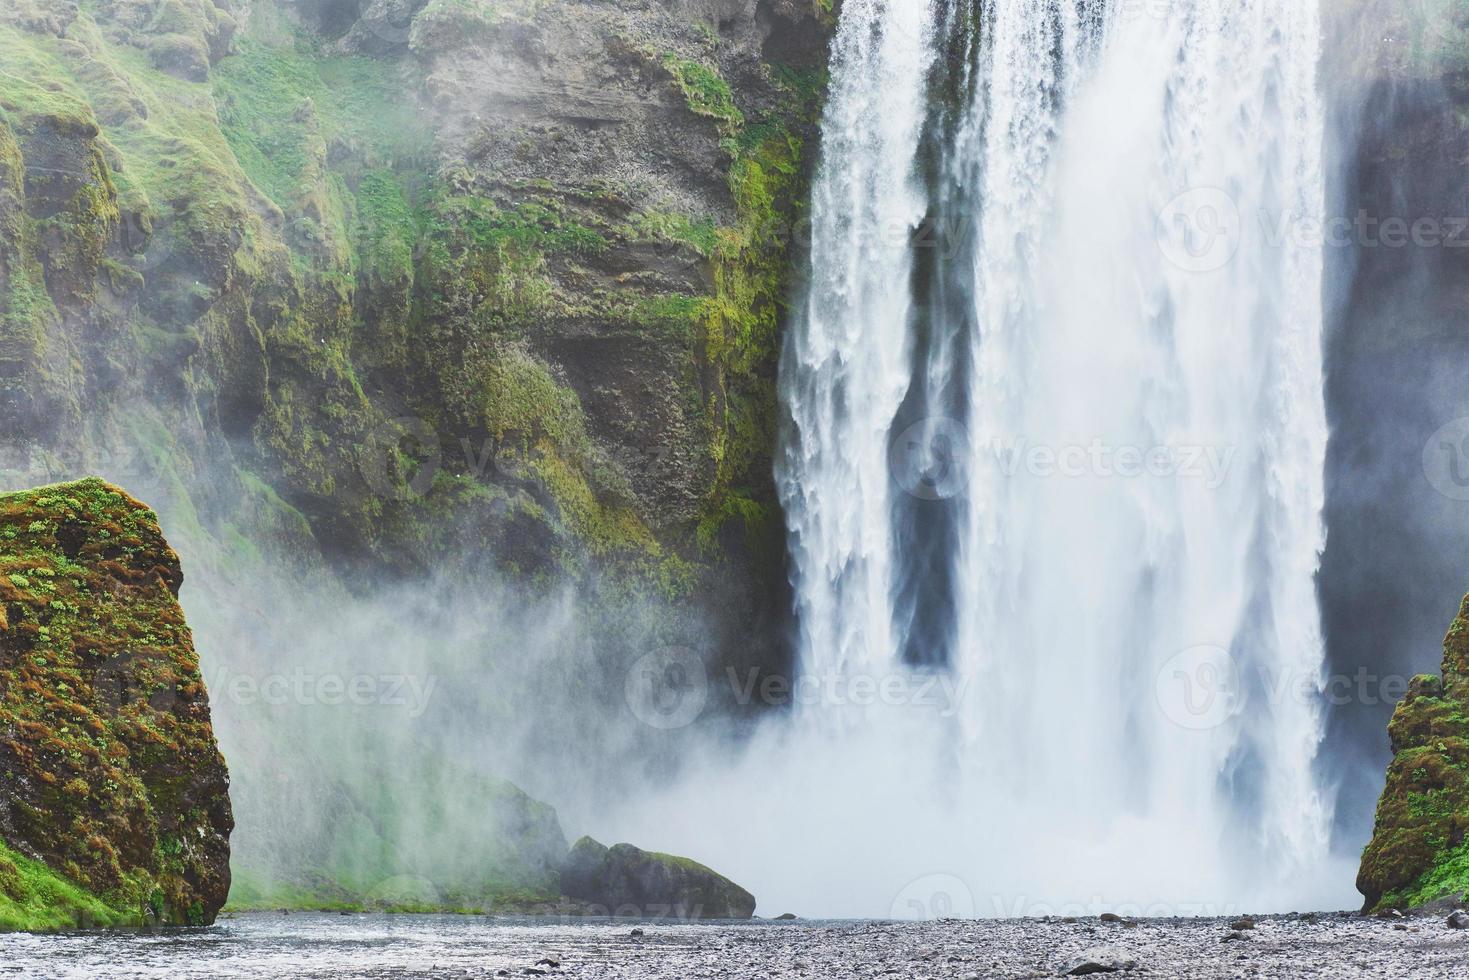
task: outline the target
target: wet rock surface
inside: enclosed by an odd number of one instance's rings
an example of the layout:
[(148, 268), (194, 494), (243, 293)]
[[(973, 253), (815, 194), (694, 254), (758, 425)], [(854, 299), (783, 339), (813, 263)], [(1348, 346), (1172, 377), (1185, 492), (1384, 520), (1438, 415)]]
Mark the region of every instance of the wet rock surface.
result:
[(586, 836), (577, 842), (563, 866), (560, 877), (561, 890), (570, 897), (599, 906), (607, 914), (622, 917), (653, 916), (680, 919), (749, 919), (756, 907), (756, 897), (724, 876), (687, 858), (645, 851), (625, 842), (609, 848)]
[(1449, 929), (1441, 916), (1412, 916), (1400, 922), (1344, 914), (1256, 918), (1256, 929), (1225, 945), (1231, 919), (1142, 920), (1124, 933), (1093, 918), (903, 923), (841, 922), (672, 924), (651, 922), (631, 931), (625, 922), (512, 921), (448, 916), (239, 915), (208, 930), (169, 936), (102, 935), (0, 937), (0, 971), (41, 978), (86, 975), (164, 975), (181, 978), (278, 976), (283, 962), (295, 977), (485, 977), (539, 975), (596, 978), (868, 978), (1034, 978), (1063, 976), (1081, 958), (1106, 956), (1116, 969), (1094, 975), (1160, 978), (1311, 977), (1431, 978), (1469, 976), (1469, 932)]

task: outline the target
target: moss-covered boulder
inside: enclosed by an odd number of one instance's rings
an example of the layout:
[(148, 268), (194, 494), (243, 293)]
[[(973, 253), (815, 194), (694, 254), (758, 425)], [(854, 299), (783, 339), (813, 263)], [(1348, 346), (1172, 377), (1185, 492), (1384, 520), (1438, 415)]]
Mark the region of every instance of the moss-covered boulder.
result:
[(1467, 597), (1446, 636), (1442, 678), (1426, 675), (1415, 678), (1388, 726), (1394, 755), (1377, 811), (1373, 837), (1364, 853), (1356, 885), (1366, 898), (1365, 910), (1416, 907), (1443, 899), (1460, 900), (1469, 890), (1469, 741), (1469, 601)]
[(734, 882), (703, 865), (686, 858), (645, 851), (625, 842), (609, 848), (589, 837), (582, 837), (574, 846), (561, 871), (561, 889), (567, 896), (588, 903), (604, 914), (623, 917), (697, 919), (750, 919), (757, 904), (754, 896)]
[(188, 627), (176, 597), (183, 579), (178, 558), (166, 542), (152, 510), (99, 479), (85, 481), (0, 496), (0, 927), (26, 929), (129, 923), (202, 924), (213, 921), (229, 890), (229, 836), (233, 826), (225, 763), (215, 744), (208, 699)]

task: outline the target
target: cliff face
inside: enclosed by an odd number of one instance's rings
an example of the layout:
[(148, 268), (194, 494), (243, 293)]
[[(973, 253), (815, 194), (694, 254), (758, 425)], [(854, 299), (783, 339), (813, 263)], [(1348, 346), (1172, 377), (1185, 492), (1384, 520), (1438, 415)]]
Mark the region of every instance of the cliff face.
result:
[(1414, 678), (1409, 693), (1395, 711), (1389, 729), (1394, 756), (1378, 808), (1373, 838), (1364, 854), (1356, 886), (1366, 897), (1366, 909), (1413, 907), (1445, 898), (1460, 901), (1469, 891), (1469, 600), (1467, 596), (1445, 639), (1442, 677), (1425, 675)]
[[(776, 364), (825, 77), (829, 0), (4, 0), (0, 15), (0, 488), (34, 486), (97, 472), (157, 507), (204, 586), (195, 625), (209, 632), (220, 671), (262, 676), (299, 670), (308, 639), (273, 621), (270, 595), (309, 593), (336, 609), (350, 592), (414, 595), (413, 582), (452, 582), (473, 596), (475, 585), (575, 594), (597, 662), (576, 683), (621, 692), (625, 667), (653, 647), (679, 642), (732, 666), (781, 663), (786, 609), (783, 533), (770, 475), (777, 411)], [(217, 719), (237, 774), (237, 869), (345, 901), (399, 870), (428, 876), (439, 854), (412, 855), (411, 832), (375, 825), (385, 787), (342, 771), (363, 745), (331, 755), (333, 715), (293, 706), (241, 706), (224, 700)], [(501, 704), (447, 680), (439, 697), (479, 732)], [(335, 671), (403, 670), (367, 643)], [(517, 885), (533, 885), (544, 873), (489, 854), (484, 863)], [(449, 725), (435, 715), (401, 740), (423, 738), (430, 759)], [(320, 816), (284, 850), (274, 827)], [(439, 893), (474, 896), (479, 884), (434, 881)], [(347, 872), (366, 864), (376, 877), (349, 882)], [(639, 633), (645, 609), (658, 635)], [(593, 729), (576, 736), (618, 745)]]
[(0, 496), (0, 892), (0, 925), (16, 928), (52, 928), (91, 924), (159, 922), (196, 925), (212, 922), (230, 890), (229, 837), (233, 825), (225, 764), (215, 744), (207, 696), (190, 635), (176, 597), (183, 578), (177, 556), (164, 541), (152, 511), (113, 487), (93, 480)]
[[(99, 470), (166, 502), (180, 497), (216, 537), (245, 520), (278, 528), (289, 549), (323, 555), (342, 571), (422, 573), (470, 550), (519, 575), (581, 575), (593, 567), (618, 567), (665, 596), (689, 596), (697, 583), (757, 582), (735, 601), (742, 623), (764, 614), (783, 577), (768, 461), (774, 440), (776, 352), (825, 68), (825, 4), (791, 0), (592, 3), (506, 0), (104, 0), (94, 4), (17, 0), (0, 13), (0, 364), (0, 467), (11, 485), (31, 485), (70, 471)], [(733, 562), (748, 574), (709, 576), (710, 568)]]

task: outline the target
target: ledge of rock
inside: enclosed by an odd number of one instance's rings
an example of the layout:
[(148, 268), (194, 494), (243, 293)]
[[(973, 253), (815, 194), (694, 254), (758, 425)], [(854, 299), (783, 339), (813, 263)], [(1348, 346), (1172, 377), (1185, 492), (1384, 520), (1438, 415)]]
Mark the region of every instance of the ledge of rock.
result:
[(610, 915), (622, 917), (700, 919), (751, 919), (756, 905), (756, 897), (732, 881), (705, 866), (686, 858), (642, 850), (625, 842), (609, 848), (585, 836), (574, 845), (561, 870), (561, 889), (567, 896), (583, 901)]
[(1364, 852), (1356, 886), (1366, 898), (1364, 911), (1418, 907), (1445, 900), (1457, 903), (1469, 890), (1469, 762), (1469, 602), (1467, 597), (1445, 640), (1442, 677), (1425, 675), (1414, 678), (1407, 694), (1394, 713), (1389, 729), (1394, 757), (1388, 769), (1386, 785), (1378, 805), (1373, 838)]
[(0, 496), (0, 928), (37, 930), (130, 924), (206, 924), (213, 921), (229, 890), (229, 838), (233, 825), (225, 763), (215, 743), (208, 698), (191, 638), (176, 596), (183, 580), (178, 557), (163, 538), (154, 512), (118, 489), (95, 479)]

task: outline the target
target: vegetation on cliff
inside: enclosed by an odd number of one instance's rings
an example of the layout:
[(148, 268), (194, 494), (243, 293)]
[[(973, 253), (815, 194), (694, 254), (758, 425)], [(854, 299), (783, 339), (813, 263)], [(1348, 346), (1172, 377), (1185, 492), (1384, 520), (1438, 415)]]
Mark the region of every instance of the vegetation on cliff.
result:
[[(576, 588), (583, 607), (638, 626), (597, 631), (599, 666), (610, 678), (652, 646), (696, 643), (712, 662), (779, 663), (788, 603), (770, 463), (776, 432), (776, 363), (820, 100), (830, 6), (794, 0), (759, 0), (708, 23), (682, 5), (584, 0), (341, 4), (327, 0), (167, 0), (163, 2), (12, 0), (0, 9), (0, 486), (29, 486), (99, 472), (158, 506), (203, 580), (223, 594), (281, 568), (327, 592), (395, 581), (512, 582), (534, 593)], [(384, 863), (328, 853), (300, 853), (317, 895), (353, 898)], [(237, 793), (242, 822), (263, 827), (274, 802)]]
[[(190, 459), (227, 451), (244, 488), (268, 486), (254, 501), (290, 527), (303, 515), (310, 533), (332, 557), (423, 570), (443, 557), (443, 525), (491, 525), (514, 537), (499, 552), (514, 570), (580, 574), (589, 558), (644, 575), (656, 591), (680, 596), (724, 550), (712, 546), (726, 520), (768, 536), (778, 326), (790, 289), (789, 272), (824, 72), (818, 27), (807, 66), (750, 63), (750, 42), (649, 10), (568, 4), (410, 4), (411, 18), (392, 31), (369, 19), (341, 24), (330, 6), (306, 0), (263, 0), (249, 5), (179, 0), (161, 20), (106, 2), (53, 11), (33, 0), (0, 15), (0, 222), (7, 228), (0, 277), (0, 394), (22, 444), (56, 454), (47, 471), (83, 465), (47, 435), (114, 412), (128, 432), (93, 432), (82, 446), (142, 457), (139, 475), (196, 499), (207, 494)], [(617, 148), (648, 169), (692, 168), (677, 195), (590, 159), (560, 160), (566, 137), (588, 126), (569, 84), (525, 51), (532, 38), (555, 56), (600, 59), (655, 109), (644, 123), (622, 103), (599, 108), (624, 131)], [(511, 62), (516, 84), (545, 87), (543, 120), (461, 118), (459, 106), (480, 89), (497, 106), (507, 70), (483, 79), (479, 62)], [(154, 415), (191, 417), (169, 453), (140, 454), (133, 434)], [(657, 146), (652, 127), (682, 128), (677, 147)], [(582, 34), (589, 16), (612, 36)], [(211, 406), (203, 421), (188, 407), (201, 399)]]
[(105, 483), (91, 480), (0, 497), (0, 842), (0, 924), (27, 929), (93, 924), (158, 922), (195, 925), (211, 922), (229, 893), (229, 835), (233, 825), (225, 766), (214, 741), (209, 704), (189, 630), (176, 599), (183, 575), (149, 508)]
[(1366, 910), (1415, 907), (1446, 898), (1459, 901), (1469, 892), (1469, 600), (1467, 596), (1445, 639), (1442, 676), (1416, 676), (1388, 726), (1394, 755), (1378, 807), (1373, 837), (1364, 854), (1356, 885), (1366, 898)]

